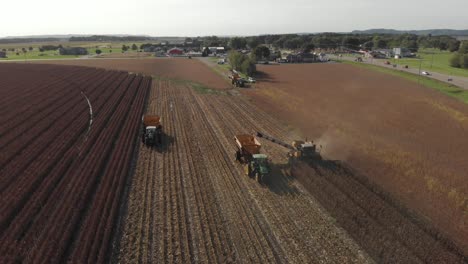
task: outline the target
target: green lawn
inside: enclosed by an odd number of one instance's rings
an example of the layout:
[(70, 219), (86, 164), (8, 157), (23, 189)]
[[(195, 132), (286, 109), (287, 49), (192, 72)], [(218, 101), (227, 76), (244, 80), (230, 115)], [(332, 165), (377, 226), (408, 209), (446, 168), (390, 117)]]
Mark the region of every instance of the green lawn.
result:
[(459, 76), (468, 77), (468, 69), (463, 69), (451, 67), (449, 63), (450, 58), (455, 54), (447, 51), (440, 51), (436, 49), (426, 49), (420, 50), (417, 54), (418, 58), (408, 58), (393, 60), (396, 64), (407, 65), (412, 68), (419, 68), (421, 58), (421, 66), (423, 70), (431, 71), (454, 76)]
[(391, 69), (373, 65), (360, 63), (349, 61), (340, 61), (343, 63), (350, 64), (355, 66), (372, 70), (400, 77), (414, 82), (418, 82), (424, 86), (438, 91), (449, 96), (456, 98), (468, 104), (468, 91), (458, 87), (442, 82), (423, 76)]
[(20, 51), (18, 56), (17, 54), (16, 56), (16, 52), (7, 51), (7, 58), (1, 58), (0, 61), (5, 60), (26, 60), (45, 59), (55, 59), (72, 58), (76, 58), (80, 56), (68, 55), (60, 55), (58, 51), (49, 51), (39, 52), (36, 48), (32, 51), (27, 50), (26, 54)]
[[(82, 47), (88, 50), (89, 55), (95, 55), (96, 49), (100, 49), (103, 54), (108, 53), (122, 53), (122, 45), (132, 46), (133, 42), (126, 43), (94, 42), (53, 42), (51, 43), (36, 43), (0, 44), (0, 49), (7, 49), (7, 56), (9, 58), (0, 58), (0, 61), (5, 60), (20, 60), (51, 59), (76, 58), (81, 56), (67, 55), (59, 55), (58, 51), (48, 51), (40, 52), (39, 47), (46, 45), (53, 45), (57, 46), (61, 44), (65, 47)], [(8, 50), (8, 49), (13, 48), (20, 51), (22, 47), (27, 49), (26, 55), (22, 53), (24, 52), (19, 51), (19, 55), (16, 55), (17, 51), (13, 52)], [(139, 48), (142, 43), (138, 42), (136, 44)], [(130, 53), (137, 51), (130, 50), (126, 51)], [(29, 50), (29, 47), (33, 47), (32, 51)]]

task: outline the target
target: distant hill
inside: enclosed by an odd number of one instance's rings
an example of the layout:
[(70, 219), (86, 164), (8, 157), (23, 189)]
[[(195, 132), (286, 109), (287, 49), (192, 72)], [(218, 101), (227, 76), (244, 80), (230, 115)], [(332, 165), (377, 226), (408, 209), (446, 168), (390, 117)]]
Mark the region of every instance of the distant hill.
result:
[(156, 37), (152, 37), (148, 35), (140, 35), (118, 34), (91, 35), (81, 34), (68, 34), (66, 35), (41, 35), (19, 36), (11, 36), (0, 38), (0, 44), (26, 43), (41, 42), (66, 42), (68, 41), (95, 42), (93, 41), (100, 42), (106, 41), (111, 42), (129, 42), (133, 41), (138, 42), (144, 41), (153, 42), (155, 41), (160, 42), (168, 42), (177, 44), (180, 43), (184, 43), (186, 37), (164, 36)]
[(446, 35), (453, 36), (468, 36), (468, 29), (466, 30), (441, 29), (416, 30), (404, 30), (384, 29), (371, 29), (367, 30), (355, 30), (350, 33), (357, 34), (404, 34), (406, 33), (418, 35), (426, 35), (430, 34), (434, 36)]
[[(9, 36), (1, 38), (0, 39), (21, 39), (25, 38), (32, 39), (44, 39), (48, 38), (59, 39), (68, 39), (72, 37), (89, 37), (94, 35), (92, 34), (63, 34), (61, 35), (37, 35), (17, 36)], [(121, 34), (103, 34), (99, 36), (103, 36), (124, 37), (134, 36), (143, 37), (149, 37), (151, 36), (145, 35), (141, 35)]]

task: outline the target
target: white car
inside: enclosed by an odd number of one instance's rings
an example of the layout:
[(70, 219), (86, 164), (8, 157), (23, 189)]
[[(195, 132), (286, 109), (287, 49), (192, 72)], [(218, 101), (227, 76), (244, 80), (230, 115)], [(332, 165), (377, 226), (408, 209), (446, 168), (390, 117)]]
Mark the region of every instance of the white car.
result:
[(427, 75), (428, 76), (432, 74), (428, 73), (430, 72), (425, 71), (421, 72), (423, 75)]
[(250, 77), (249, 76), (247, 81), (250, 83), (255, 83), (256, 81), (254, 78)]

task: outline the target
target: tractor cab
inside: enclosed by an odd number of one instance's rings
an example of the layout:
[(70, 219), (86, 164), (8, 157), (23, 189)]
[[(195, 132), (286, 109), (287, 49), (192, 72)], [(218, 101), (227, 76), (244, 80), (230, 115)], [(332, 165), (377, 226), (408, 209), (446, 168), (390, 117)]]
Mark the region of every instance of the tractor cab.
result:
[(154, 144), (156, 140), (157, 127), (155, 126), (148, 126), (146, 127), (145, 136), (145, 142), (147, 142), (149, 144)]
[(269, 163), (267, 155), (263, 154), (254, 154), (253, 156), (252, 154), (252, 159), (249, 165), (248, 173), (250, 177), (253, 177), (260, 183), (264, 182), (266, 175), (270, 172)]

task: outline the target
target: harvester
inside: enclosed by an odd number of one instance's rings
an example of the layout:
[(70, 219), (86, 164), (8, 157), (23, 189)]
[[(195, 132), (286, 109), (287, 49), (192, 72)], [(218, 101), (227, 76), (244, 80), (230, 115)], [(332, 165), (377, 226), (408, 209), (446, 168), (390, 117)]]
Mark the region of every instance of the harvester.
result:
[(142, 133), (143, 131), (142, 139), (143, 143), (147, 146), (152, 146), (156, 144), (161, 144), (162, 142), (162, 133), (161, 117), (157, 115), (144, 115), (142, 118)]
[(237, 148), (238, 148), (235, 155), (236, 159), (239, 163), (244, 164), (245, 174), (254, 179), (260, 183), (264, 183), (270, 171), (267, 155), (260, 153), (261, 145), (254, 135), (243, 134), (241, 135), (236, 135), (234, 138)]
[(245, 85), (246, 81), (240, 77), (240, 76), (237, 72), (233, 72), (230, 76), (229, 74), (229, 79), (231, 79), (231, 82), (233, 86), (238, 87), (245, 87)]
[(260, 132), (257, 132), (257, 137), (265, 139), (282, 146), (290, 150), (288, 154), (289, 165), (291, 166), (295, 165), (296, 161), (300, 161), (309, 162), (315, 160), (320, 160), (322, 159), (319, 151), (316, 145), (311, 141), (307, 141), (296, 140), (291, 143), (293, 144), (288, 144), (282, 141), (272, 137)]

